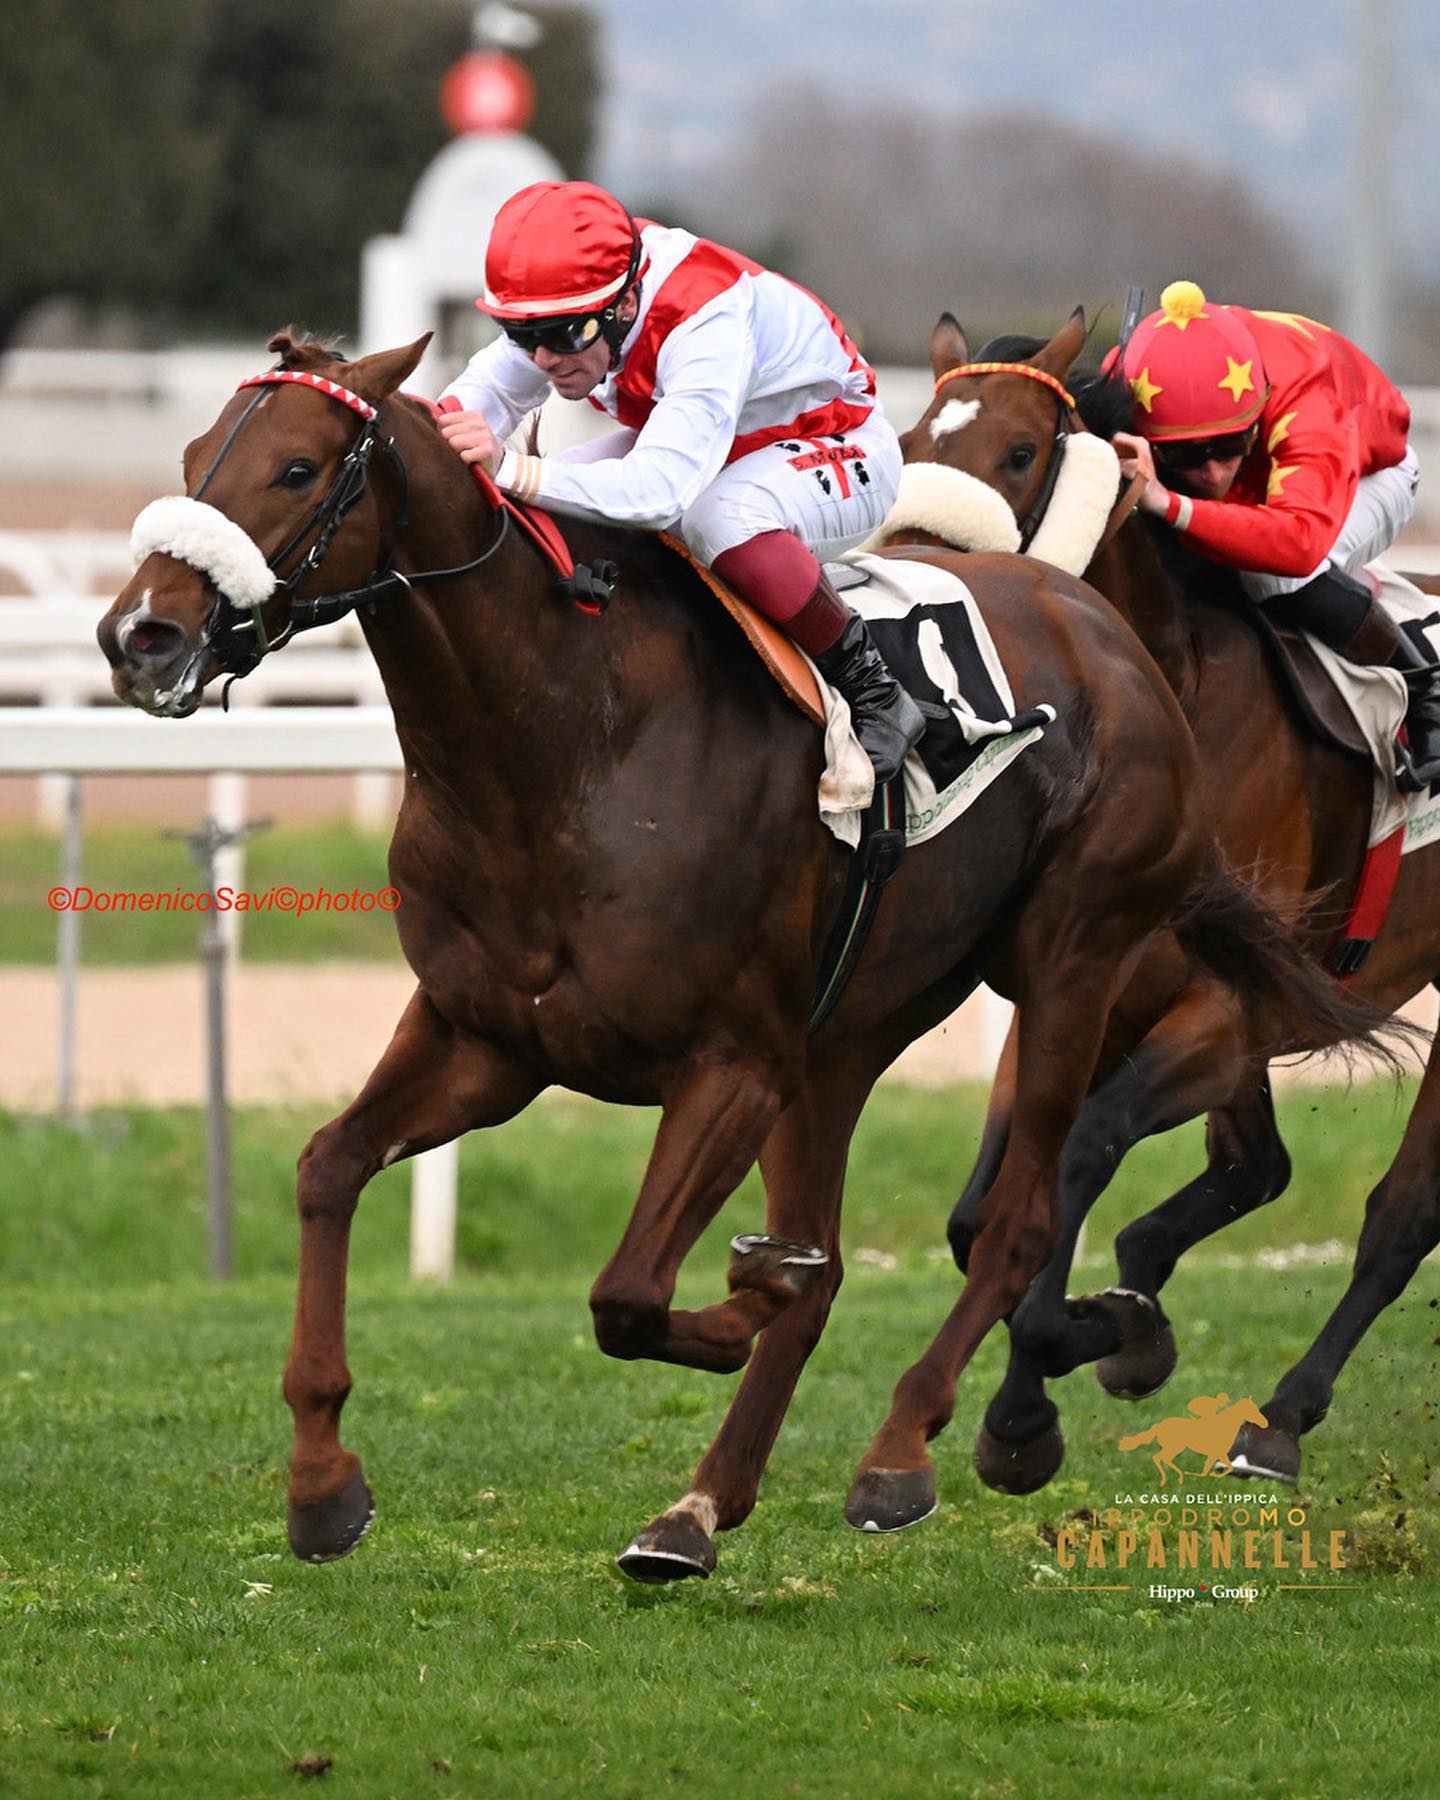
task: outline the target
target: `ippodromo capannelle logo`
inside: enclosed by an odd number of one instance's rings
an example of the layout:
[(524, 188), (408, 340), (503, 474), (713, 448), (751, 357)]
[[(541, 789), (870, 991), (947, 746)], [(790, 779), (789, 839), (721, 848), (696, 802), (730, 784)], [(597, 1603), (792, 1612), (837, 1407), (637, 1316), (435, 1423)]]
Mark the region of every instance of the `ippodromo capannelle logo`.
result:
[[(1257, 1599), (1262, 1572), (1279, 1588), (1326, 1585), (1315, 1581), (1272, 1580), (1276, 1574), (1343, 1571), (1347, 1566), (1348, 1529), (1312, 1530), (1307, 1507), (1269, 1492), (1211, 1491), (1202, 1486), (1213, 1473), (1225, 1474), (1230, 1467), (1227, 1454), (1242, 1424), (1267, 1422), (1252, 1398), (1234, 1400), (1223, 1394), (1192, 1398), (1186, 1411), (1119, 1439), (1122, 1454), (1149, 1448), (1160, 1481), (1154, 1490), (1116, 1491), (1113, 1504), (1098, 1511), (1086, 1509), (1054, 1534), (1054, 1574), (1074, 1571), (1095, 1578), (1082, 1584), (1092, 1590), (1141, 1591), (1161, 1601)], [(1188, 1452), (1201, 1458), (1200, 1468), (1187, 1471), (1177, 1460)]]

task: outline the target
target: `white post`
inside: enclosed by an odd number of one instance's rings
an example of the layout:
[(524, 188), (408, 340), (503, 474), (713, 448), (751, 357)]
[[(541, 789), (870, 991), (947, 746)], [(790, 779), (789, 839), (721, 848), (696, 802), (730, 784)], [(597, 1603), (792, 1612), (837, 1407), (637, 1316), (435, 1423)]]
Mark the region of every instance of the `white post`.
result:
[[(73, 1126), (77, 1117), (77, 1008), (81, 929), (81, 915), (72, 908), (58, 914), (57, 970), (60, 1008), (58, 1042), (58, 1111), (62, 1122)], [(72, 773), (47, 778), (63, 785), (65, 800), (60, 876), (61, 884), (72, 890), (79, 884), (82, 870), (82, 777)]]
[(457, 1202), (458, 1140), (454, 1140), (418, 1155), (413, 1160), (411, 1224), (411, 1278), (448, 1282), (453, 1275)]
[(1351, 131), (1348, 224), (1342, 268), (1344, 275), (1342, 321), (1346, 333), (1384, 367), (1394, 349), (1394, 247), (1392, 227), (1392, 196), (1396, 184), (1407, 177), (1398, 173), (1393, 154), (1396, 112), (1395, 0), (1360, 0), (1358, 24), (1359, 42), (1354, 48), (1354, 84), (1348, 93)]
[[(209, 781), (208, 814), (225, 841), (218, 842), (214, 855), (214, 877), (216, 888), (227, 887), (238, 890), (243, 887), (245, 872), (245, 839), (241, 832), (246, 822), (247, 781), (245, 775), (232, 771), (220, 771), (212, 774)], [(227, 965), (233, 965), (240, 955), (242, 914), (236, 909), (213, 914), (214, 924)]]

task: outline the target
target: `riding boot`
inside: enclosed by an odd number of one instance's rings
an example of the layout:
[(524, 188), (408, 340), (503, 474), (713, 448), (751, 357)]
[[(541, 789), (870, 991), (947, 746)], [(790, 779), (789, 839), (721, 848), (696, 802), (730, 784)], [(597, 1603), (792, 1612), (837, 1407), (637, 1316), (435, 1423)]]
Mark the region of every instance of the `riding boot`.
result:
[[(828, 649), (814, 656), (815, 663), (827, 682), (845, 698), (850, 707), (854, 732), (874, 765), (877, 788), (897, 775), (910, 748), (923, 736), (927, 724), (919, 708), (886, 668), (862, 617), (853, 611), (839, 639)], [(843, 604), (822, 575), (822, 585), (839, 605)]]
[(1440, 779), (1440, 668), (1418, 649), (1408, 633), (1397, 629), (1399, 644), (1387, 665), (1400, 671), (1406, 679), (1409, 695), (1405, 724), (1407, 750), (1409, 766), (1401, 771), (1397, 783), (1403, 791), (1421, 792)]
[(1367, 586), (1341, 571), (1329, 568), (1305, 586), (1266, 603), (1266, 611), (1286, 623), (1311, 633), (1346, 660), (1365, 666), (1387, 666), (1401, 672), (1407, 681), (1408, 701), (1405, 722), (1409, 766), (1401, 770), (1397, 784), (1405, 791), (1422, 791), (1440, 778), (1440, 670), (1374, 599)]

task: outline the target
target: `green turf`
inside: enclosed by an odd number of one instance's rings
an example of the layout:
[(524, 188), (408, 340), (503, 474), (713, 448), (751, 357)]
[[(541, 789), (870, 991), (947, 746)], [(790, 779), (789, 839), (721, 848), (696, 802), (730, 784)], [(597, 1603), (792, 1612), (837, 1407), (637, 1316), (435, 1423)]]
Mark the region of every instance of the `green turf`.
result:
[[(640, 1523), (675, 1496), (717, 1425), (734, 1382), (662, 1366), (608, 1362), (592, 1345), (584, 1290), (623, 1222), (654, 1116), (559, 1102), (467, 1147), (461, 1186), (467, 1273), (448, 1291), (413, 1291), (403, 1282), (406, 1176), (395, 1170), (368, 1190), (357, 1222), (349, 1349), (357, 1386), (345, 1419), (382, 1509), (372, 1536), (347, 1562), (317, 1570), (288, 1557), (281, 1528), (287, 1417), (277, 1389), (289, 1328), (293, 1250), (289, 1167), (311, 1119), (253, 1112), (236, 1118), (242, 1280), (220, 1292), (204, 1283), (200, 1121), (193, 1112), (99, 1117), (76, 1139), (35, 1120), (8, 1120), (0, 1138), (7, 1229), (0, 1244), (0, 1793), (18, 1795), (286, 1795), (328, 1757), (320, 1792), (354, 1796), (625, 1795), (1086, 1795), (1435, 1793), (1433, 1749), (1418, 1722), (1433, 1702), (1439, 1539), (1432, 1408), (1440, 1317), (1434, 1264), (1374, 1328), (1308, 1448), (1303, 1498), (1316, 1523), (1354, 1532), (1356, 1563), (1337, 1592), (1281, 1593), (1267, 1573), (1258, 1603), (1160, 1605), (1136, 1584), (1122, 1595), (1073, 1592), (1044, 1535), (1138, 1484), (1144, 1454), (1121, 1455), (1116, 1439), (1201, 1392), (1264, 1395), (1342, 1289), (1346, 1268), (1183, 1267), (1169, 1290), (1184, 1362), (1174, 1385), (1138, 1409), (1107, 1400), (1085, 1370), (1058, 1386), (1070, 1451), (1059, 1480), (1025, 1500), (988, 1494), (969, 1471), (969, 1439), (1000, 1368), (1001, 1345), (984, 1347), (937, 1453), (944, 1504), (934, 1520), (893, 1540), (850, 1534), (838, 1520), (846, 1484), (894, 1382), (952, 1301), (955, 1278), (926, 1255), (972, 1143), (977, 1097), (887, 1091), (867, 1118), (851, 1170), (850, 1277), (783, 1430), (756, 1515), (721, 1547), (715, 1578), (659, 1592), (625, 1585), (610, 1560)], [(1286, 1198), (1215, 1247), (1248, 1260), (1261, 1244), (1351, 1236), (1369, 1180), (1400, 1124), (1387, 1090), (1284, 1106), (1305, 1206)], [(715, 1297), (722, 1278), (721, 1233), (712, 1233), (684, 1280), (683, 1301)], [(1193, 1162), (1193, 1142), (1138, 1173), (1129, 1200), (1159, 1197)], [(738, 1196), (726, 1230), (756, 1224), (759, 1201)], [(894, 1254), (896, 1269), (855, 1260), (861, 1246)]]
[[(322, 889), (333, 895), (375, 891), (387, 885), (387, 835), (364, 834), (345, 824), (327, 821), (281, 824), (249, 840), (243, 888), (258, 895), (289, 886), (304, 894)], [(0, 835), (0, 963), (54, 964), (57, 920), (46, 898), (60, 880), (58, 840), (51, 834), (11, 829)], [(372, 958), (400, 962), (394, 918), (383, 912), (316, 910), (299, 917), (282, 911), (246, 912), (243, 925), (243, 954), (251, 960), (308, 962), (318, 958)], [(159, 826), (98, 824), (85, 831), (81, 879), (95, 894), (195, 892), (202, 886), (186, 843), (162, 837)], [(82, 959), (86, 964), (119, 966), (193, 960), (200, 930), (195, 914), (179, 912), (101, 912), (93, 900), (81, 916)]]

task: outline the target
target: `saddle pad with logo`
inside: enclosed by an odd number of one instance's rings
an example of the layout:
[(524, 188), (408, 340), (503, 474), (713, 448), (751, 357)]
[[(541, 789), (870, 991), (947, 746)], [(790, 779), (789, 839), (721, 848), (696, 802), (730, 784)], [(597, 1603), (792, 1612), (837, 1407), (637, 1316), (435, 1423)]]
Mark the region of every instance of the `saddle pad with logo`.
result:
[[(1407, 707), (1406, 679), (1395, 669), (1349, 663), (1307, 633), (1310, 648), (1331, 679), (1369, 749), (1375, 776), (1369, 845), (1378, 844), (1404, 825), (1406, 853), (1440, 836), (1440, 804), (1433, 791), (1416, 795), (1401, 792), (1396, 783), (1395, 740)], [(1440, 599), (1426, 594), (1401, 575), (1377, 561), (1359, 573), (1378, 587), (1378, 600), (1400, 628), (1435, 662), (1440, 662)]]
[[(926, 713), (927, 732), (905, 766), (907, 844), (924, 842), (962, 814), (1056, 716), (1054, 707), (1044, 703), (1019, 712), (989, 630), (966, 584), (948, 571), (926, 563), (855, 552), (827, 570), (849, 604), (862, 614), (888, 667)], [(848, 707), (827, 689), (827, 715), (843, 708), (848, 732)], [(870, 802), (866, 783), (859, 810)], [(833, 818), (825, 821), (849, 842)]]

